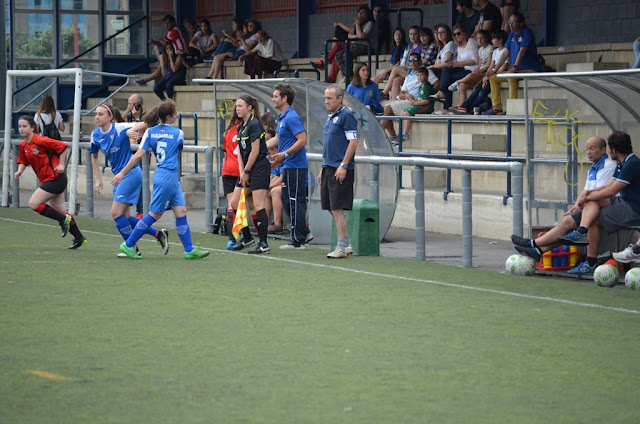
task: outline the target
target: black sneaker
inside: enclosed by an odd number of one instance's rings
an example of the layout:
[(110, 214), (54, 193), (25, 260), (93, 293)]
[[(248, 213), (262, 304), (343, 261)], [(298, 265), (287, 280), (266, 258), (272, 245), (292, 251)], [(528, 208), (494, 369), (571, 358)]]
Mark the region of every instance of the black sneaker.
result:
[(514, 248), (520, 253), (533, 259), (537, 262), (541, 259), (541, 255), (536, 248), (523, 246), (515, 245)]
[(248, 240), (244, 240), (239, 241), (236, 245), (231, 248), (232, 251), (239, 251), (247, 247), (251, 246), (255, 244), (255, 239), (252, 238)]
[(65, 237), (67, 235), (71, 221), (72, 221), (72, 216), (70, 215), (65, 215), (65, 219), (61, 224), (60, 222), (61, 232), (61, 237)]
[(156, 238), (158, 242), (161, 246), (163, 255), (167, 254), (169, 250), (169, 234), (168, 230), (163, 228), (164, 229), (158, 230), (158, 232)]
[(82, 238), (74, 240), (72, 245), (68, 247), (68, 249), (75, 250), (84, 245), (87, 244), (87, 239), (83, 237)]
[(512, 234), (511, 239), (511, 240), (514, 245), (526, 247), (532, 247), (531, 241), (530, 239), (524, 238), (514, 234)]
[(270, 252), (270, 248), (266, 242), (260, 242), (256, 248), (248, 252), (250, 254), (269, 254)]
[(147, 84), (145, 80), (141, 79), (137, 80), (135, 80), (134, 83), (139, 86), (146, 86)]

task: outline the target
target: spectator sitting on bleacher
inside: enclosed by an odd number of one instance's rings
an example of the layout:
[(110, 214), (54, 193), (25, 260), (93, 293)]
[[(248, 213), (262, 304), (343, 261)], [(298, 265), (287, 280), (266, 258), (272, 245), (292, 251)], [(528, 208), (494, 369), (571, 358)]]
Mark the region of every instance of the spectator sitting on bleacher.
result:
[[(168, 31), (164, 39), (153, 40), (153, 38), (149, 39), (149, 44), (154, 45), (154, 55), (157, 51), (156, 47), (166, 48), (167, 45), (171, 44), (175, 53), (180, 55), (187, 51), (187, 44), (181, 30), (177, 27), (175, 18), (171, 15), (166, 15), (163, 19), (163, 23)], [(155, 80), (162, 77), (163, 75), (161, 66), (149, 75), (141, 79), (134, 81), (137, 85), (144, 86), (150, 81)]]
[[(479, 108), (481, 112), (491, 109), (491, 101), (489, 97), (491, 87), (489, 80), (491, 75), (505, 72), (510, 67), (509, 58), (509, 51), (504, 45), (507, 39), (507, 33), (501, 30), (493, 34), (492, 43), (494, 48), (488, 70), (480, 82), (476, 84), (470, 96), (460, 105), (449, 108), (449, 111), (458, 114), (465, 114), (470, 113), (475, 107)], [(503, 55), (506, 59), (500, 68), (496, 68), (496, 65), (501, 62)], [(482, 29), (479, 34), (485, 31)], [(460, 94), (462, 97), (462, 90)]]
[[(512, 30), (508, 38), (506, 45), (510, 53), (510, 60), (512, 67), (507, 72), (511, 73), (524, 72), (540, 72), (541, 68), (538, 61), (536, 45), (534, 36), (530, 29), (525, 25), (524, 15), (521, 13), (515, 13), (510, 18), (509, 24)], [(487, 115), (500, 115), (504, 114), (500, 89), (500, 82), (494, 74), (490, 79), (491, 89), (491, 95), (493, 108), (485, 113)], [(518, 99), (518, 83), (519, 79), (512, 78), (508, 80), (509, 86), (509, 99)], [(498, 63), (497, 67), (500, 68), (503, 63)]]
[(425, 27), (420, 30), (421, 54), (422, 65), (429, 66), (436, 62), (437, 57), (438, 49), (435, 43), (433, 32), (429, 27)]
[(373, 113), (380, 114), (383, 112), (383, 108), (380, 103), (380, 92), (377, 85), (371, 80), (368, 65), (365, 63), (357, 63), (355, 67), (353, 77), (346, 91), (362, 102), (366, 106), (368, 106)]
[(375, 48), (372, 44), (372, 48), (379, 54), (389, 54), (391, 46), (391, 25), (389, 19), (388, 12), (384, 5), (379, 3), (374, 3), (373, 10), (374, 28), (377, 28), (378, 33), (377, 44)]
[(262, 79), (265, 72), (272, 74), (281, 68), (283, 59), (281, 49), (278, 43), (274, 40), (264, 31), (262, 30), (257, 32), (258, 44), (251, 50), (241, 55), (238, 60), (239, 63), (245, 62), (244, 73), (250, 76), (251, 79), (257, 78)]
[(429, 67), (439, 80), (442, 74), (442, 69), (448, 65), (448, 63), (452, 62), (457, 52), (458, 45), (453, 40), (452, 32), (449, 26), (445, 24), (438, 24), (435, 26), (436, 42), (436, 46), (439, 48), (435, 63)]
[(397, 96), (403, 83), (410, 65), (408, 62), (411, 53), (417, 53), (420, 55), (422, 51), (422, 45), (420, 42), (420, 26), (412, 26), (409, 31), (409, 43), (404, 50), (399, 64), (394, 66), (393, 67), (388, 78), (388, 82), (382, 92), (382, 99), (395, 99)]
[[(478, 66), (475, 70), (456, 82), (452, 83), (449, 87), (450, 91), (454, 91), (459, 90), (459, 104), (465, 103), (466, 97), (466, 90), (469, 88), (475, 87), (483, 78), (485, 74), (490, 68), (491, 61), (494, 48), (490, 41), (491, 36), (484, 30), (480, 30), (476, 35), (476, 40), (479, 46), (478, 52), (479, 62)], [(506, 40), (506, 33), (505, 35), (505, 42)]]
[[(178, 85), (185, 85), (186, 69), (182, 61), (182, 55), (176, 54), (173, 50), (173, 45), (169, 43), (165, 47), (164, 52), (160, 54), (157, 46), (154, 46), (154, 51), (161, 65), (162, 73), (163, 77), (154, 85), (153, 90), (160, 99), (164, 101), (167, 97), (173, 100), (174, 94), (174, 87)], [(164, 92), (166, 89), (166, 98)]]
[(478, 66), (479, 61), (478, 50), (478, 44), (474, 38), (469, 38), (469, 34), (466, 31), (464, 25), (458, 24), (454, 26), (454, 34), (456, 38), (458, 47), (455, 61), (446, 63), (446, 66), (442, 68), (442, 73), (440, 79), (440, 91), (434, 96), (439, 100), (444, 100), (444, 111), (448, 111), (448, 108), (452, 106), (452, 93), (450, 85), (457, 80), (461, 79), (475, 70)]
[[(421, 84), (417, 77), (417, 73), (420, 67), (420, 53), (412, 52), (409, 61), (411, 67), (408, 72), (397, 100), (391, 102), (385, 106), (383, 114), (386, 116), (400, 116), (404, 110), (412, 106), (409, 100), (415, 100), (419, 99)], [(386, 129), (390, 137), (396, 137), (396, 132), (394, 128), (394, 124), (392, 120), (381, 120), (380, 122), (383, 128)], [(436, 89), (439, 82), (432, 72), (428, 71), (427, 81)]]
[(635, 62), (632, 68), (640, 68), (640, 37), (639, 37), (634, 41), (633, 46), (635, 58)]
[(475, 33), (478, 22), (480, 16), (480, 12), (474, 9), (472, 4), (472, 0), (456, 0), (456, 10), (459, 14), (456, 20), (456, 24), (460, 24), (464, 25), (470, 35), (471, 34)]
[[(436, 92), (432, 85), (428, 80), (430, 72), (428, 68), (421, 66), (417, 72), (418, 80), (421, 85), (419, 89), (419, 94), (417, 99), (409, 100), (409, 107), (399, 114), (402, 116), (414, 116), (417, 114), (429, 114), (433, 113), (434, 107), (434, 103), (429, 97)], [(409, 132), (412, 125), (412, 120), (404, 120), (402, 126), (402, 136), (403, 142), (409, 141)]]
[[(511, 239), (516, 250), (538, 261), (544, 253), (562, 244), (558, 238), (571, 230), (576, 228), (581, 219), (587, 198), (590, 194), (609, 184), (616, 169), (616, 162), (608, 157), (606, 153), (606, 142), (602, 137), (596, 136), (588, 139), (586, 143), (586, 152), (588, 158), (593, 164), (588, 173), (584, 189), (578, 197), (574, 205), (563, 215), (564, 217), (560, 223), (535, 240), (512, 235)], [(597, 228), (590, 232), (589, 246), (587, 248), (587, 260), (567, 272), (571, 274), (581, 274), (593, 272), (596, 264), (600, 239), (600, 232)]]
[(256, 34), (261, 28), (260, 22), (253, 20), (249, 21), (245, 26), (243, 21), (239, 19), (234, 19), (232, 25), (232, 35), (223, 30), (225, 37), (218, 47), (215, 51), (212, 66), (206, 78), (220, 79), (223, 75), (223, 62), (228, 58), (236, 58), (255, 47), (258, 43)]
[(519, 12), (519, 0), (501, 0), (500, 10), (502, 19), (502, 29), (506, 32), (510, 31), (508, 21), (509, 17), (515, 13)]
[(496, 6), (488, 0), (473, 0), (474, 3), (480, 7), (480, 16), (474, 32), (476, 32), (482, 29), (489, 31), (491, 34), (501, 29), (502, 29), (502, 17), (500, 11), (497, 6)]
[[(333, 25), (338, 25), (347, 32), (347, 39), (368, 39), (372, 48), (375, 47), (375, 32), (373, 26), (373, 22), (370, 8), (365, 5), (358, 7), (357, 17), (352, 27), (338, 21)], [(350, 60), (358, 56), (367, 53), (369, 45), (364, 42), (352, 42), (350, 45)], [(335, 53), (335, 61), (344, 78), (346, 76), (346, 64), (347, 60), (345, 48), (343, 44), (343, 49)], [(336, 82), (337, 72), (334, 72), (336, 66), (332, 66), (332, 72), (328, 77), (327, 82)]]
[(201, 63), (205, 59), (210, 59), (219, 44), (219, 40), (216, 34), (212, 31), (210, 23), (207, 19), (203, 19), (200, 23), (200, 30), (194, 34), (189, 43), (189, 47), (188, 51), (190, 56), (196, 58), (195, 63)]
[(390, 74), (395, 66), (399, 64), (405, 49), (407, 45), (406, 38), (406, 34), (403, 28), (398, 27), (394, 30), (393, 39), (393, 47), (391, 51), (390, 66), (373, 78), (373, 82), (380, 83), (388, 79)]
[(194, 36), (198, 30), (198, 26), (196, 25), (196, 21), (192, 18), (185, 18), (182, 22), (185, 29), (186, 29), (187, 33), (187, 37), (185, 37), (186, 42), (190, 44), (191, 41)]

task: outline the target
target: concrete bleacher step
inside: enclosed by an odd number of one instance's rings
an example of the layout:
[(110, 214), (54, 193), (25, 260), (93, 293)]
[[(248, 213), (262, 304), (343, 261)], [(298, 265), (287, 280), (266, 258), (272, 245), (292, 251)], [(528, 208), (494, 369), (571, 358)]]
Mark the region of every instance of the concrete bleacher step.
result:
[(583, 63), (566, 63), (566, 72), (578, 72), (597, 71), (608, 70), (625, 69), (629, 68), (629, 64), (626, 62), (587, 62)]
[(452, 148), (458, 151), (465, 150), (477, 152), (480, 151), (487, 152), (491, 151), (506, 152), (507, 143), (506, 139), (506, 135), (498, 134), (452, 134)]
[[(558, 116), (563, 117), (568, 107), (567, 99), (543, 98), (535, 98), (528, 98), (528, 110), (530, 115), (536, 114), (534, 117), (539, 117), (540, 114), (551, 117), (559, 111)], [(523, 98), (516, 99), (506, 99), (506, 115), (525, 116), (525, 102)]]

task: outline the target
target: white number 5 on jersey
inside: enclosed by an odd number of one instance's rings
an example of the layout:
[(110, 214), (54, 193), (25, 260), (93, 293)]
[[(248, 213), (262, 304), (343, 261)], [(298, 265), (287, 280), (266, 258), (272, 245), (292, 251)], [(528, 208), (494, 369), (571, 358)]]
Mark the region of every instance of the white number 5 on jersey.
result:
[(165, 152), (165, 148), (167, 145), (167, 143), (162, 141), (158, 141), (156, 147), (156, 157), (157, 163), (161, 163), (164, 161), (166, 153)]

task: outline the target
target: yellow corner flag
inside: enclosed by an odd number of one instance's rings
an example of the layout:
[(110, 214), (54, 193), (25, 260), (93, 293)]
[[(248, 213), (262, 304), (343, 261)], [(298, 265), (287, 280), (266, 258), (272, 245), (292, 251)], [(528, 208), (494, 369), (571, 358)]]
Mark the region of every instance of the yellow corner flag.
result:
[(232, 229), (232, 234), (237, 241), (241, 228), (248, 227), (247, 212), (246, 202), (245, 195), (245, 190), (246, 189), (242, 188), (239, 202), (234, 221)]

